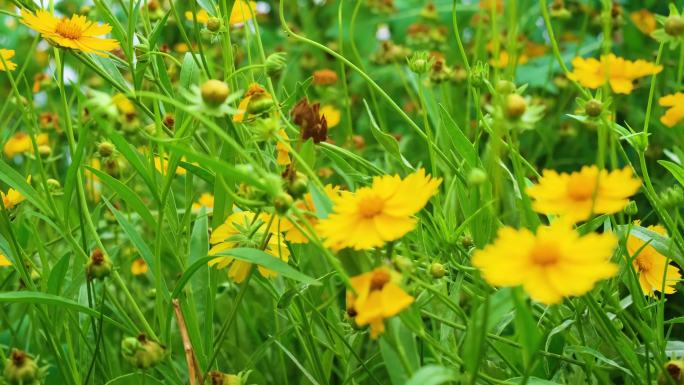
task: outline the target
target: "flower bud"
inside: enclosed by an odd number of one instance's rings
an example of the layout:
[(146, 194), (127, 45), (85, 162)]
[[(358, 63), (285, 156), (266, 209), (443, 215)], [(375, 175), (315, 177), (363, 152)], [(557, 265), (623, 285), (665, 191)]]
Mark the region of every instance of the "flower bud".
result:
[(428, 52), (424, 51), (420, 51), (413, 54), (408, 60), (408, 65), (411, 71), (417, 74), (422, 74), (426, 73), (431, 69), (433, 64)]
[(99, 156), (103, 158), (107, 158), (111, 156), (114, 152), (115, 148), (113, 144), (109, 142), (106, 141), (99, 144), (97, 149)]
[(681, 36), (684, 32), (684, 19), (680, 16), (676, 15), (672, 15), (667, 18), (664, 23), (664, 29), (667, 34), (673, 37)]
[(496, 89), (499, 93), (507, 95), (510, 94), (514, 93), (516, 91), (516, 87), (514, 83), (510, 81), (504, 80), (499, 80), (496, 84)]
[(304, 174), (297, 172), (294, 177), (289, 183), (287, 187), (287, 191), (295, 198), (299, 198), (303, 196), (308, 190), (308, 178)]
[(485, 171), (480, 168), (473, 168), (469, 173), (467, 178), (467, 182), (469, 186), (473, 187), (482, 185), (483, 184), (487, 181), (487, 175)]
[(207, 376), (210, 381), (210, 385), (242, 385), (244, 382), (240, 376), (231, 374), (227, 374), (220, 372), (216, 371), (212, 371), (207, 374)]
[(273, 202), (276, 212), (280, 215), (285, 215), (290, 208), (294, 202), (294, 200), (291, 195), (285, 192), (282, 192), (275, 196)]
[(434, 262), (430, 267), (430, 273), (432, 277), (436, 279), (440, 279), (444, 277), (446, 274), (446, 270), (444, 266), (440, 263)]
[(221, 105), (224, 101), (225, 102), (229, 95), (229, 90), (228, 86), (225, 82), (218, 80), (213, 79), (205, 82), (201, 87), (201, 95), (204, 102), (210, 105), (215, 106)]
[(210, 17), (208, 20), (206, 25), (208, 30), (212, 32), (217, 32), (221, 29), (222, 23), (220, 18), (216, 17)]
[(515, 120), (520, 118), (525, 112), (527, 108), (527, 103), (525, 99), (521, 95), (515, 94), (510, 94), (506, 97), (505, 110), (505, 114), (507, 118)]
[(266, 72), (269, 76), (273, 76), (279, 74), (286, 65), (286, 58), (287, 54), (283, 52), (278, 52), (270, 55), (266, 58), (265, 66)]
[(266, 94), (255, 94), (250, 100), (247, 109), (248, 114), (253, 115), (258, 115), (265, 112), (269, 110), (274, 106), (274, 102), (271, 96)]
[(634, 216), (638, 214), (638, 207), (635, 201), (629, 201), (628, 205), (624, 208), (624, 213), (630, 216)]
[(128, 337), (122, 340), (121, 347), (123, 357), (131, 364), (140, 369), (148, 369), (158, 364), (164, 358), (165, 352), (165, 348), (157, 342), (149, 340), (144, 334), (140, 334), (137, 338), (132, 337)]
[(9, 384), (16, 385), (23, 384), (27, 385), (32, 384), (39, 378), (40, 371), (35, 361), (27, 353), (17, 349), (13, 349), (10, 354), (9, 358), (6, 360), (3, 374), (5, 379)]
[[(661, 373), (657, 383), (664, 385), (673, 383), (679, 385), (684, 385), (684, 362), (681, 360), (671, 360), (665, 364), (664, 369), (664, 373)], [(667, 376), (673, 381), (669, 381), (666, 376)]]
[(38, 146), (38, 152), (41, 158), (47, 158), (51, 156), (52, 154), (52, 150), (50, 146), (46, 145), (42, 145)]
[(113, 266), (109, 258), (103, 251), (98, 248), (92, 252), (90, 260), (86, 266), (86, 272), (89, 280), (97, 279), (101, 280), (105, 278), (110, 275)]
[(595, 117), (593, 118), (600, 116), (603, 110), (603, 104), (601, 101), (594, 99), (590, 99), (584, 106), (586, 114), (590, 117)]
[(462, 236), (461, 240), (461, 244), (466, 250), (472, 248), (474, 245), (474, 240), (471, 235), (466, 234)]
[(48, 178), (47, 181), (48, 190), (52, 193), (59, 191), (61, 188), (61, 183), (57, 180), (52, 178)]
[(400, 255), (395, 257), (393, 261), (396, 267), (401, 271), (409, 271), (409, 272), (413, 270), (413, 262), (411, 259)]

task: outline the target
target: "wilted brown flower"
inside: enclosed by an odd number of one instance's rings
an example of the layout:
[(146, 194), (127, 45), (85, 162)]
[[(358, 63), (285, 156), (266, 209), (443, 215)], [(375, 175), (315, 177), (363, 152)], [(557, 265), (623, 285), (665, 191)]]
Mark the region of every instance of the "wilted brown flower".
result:
[(321, 116), (320, 112), (320, 104), (318, 103), (309, 104), (308, 99), (304, 98), (294, 106), (291, 112), (293, 122), (301, 127), (301, 137), (305, 141), (312, 137), (316, 144), (327, 140), (327, 122), (325, 116)]

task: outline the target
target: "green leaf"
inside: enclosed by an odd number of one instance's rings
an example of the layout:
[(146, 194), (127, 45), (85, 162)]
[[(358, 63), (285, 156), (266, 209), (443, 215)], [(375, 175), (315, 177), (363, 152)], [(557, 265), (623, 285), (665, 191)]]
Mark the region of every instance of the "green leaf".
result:
[(233, 258), (262, 266), (283, 276), (300, 282), (312, 285), (320, 285), (320, 282), (298, 271), (285, 262), (261, 250), (249, 248), (235, 248), (233, 249), (229, 249), (215, 255), (214, 257), (223, 256), (233, 257)]
[(436, 365), (428, 365), (419, 369), (404, 385), (439, 385), (451, 381), (458, 381), (458, 375), (452, 369)]
[(538, 385), (562, 385), (558, 383), (546, 380), (535, 377), (523, 378), (525, 377), (515, 377), (505, 381), (506, 384), (517, 384)]
[(658, 163), (669, 171), (675, 178), (681, 186), (684, 186), (684, 168), (677, 164), (669, 161), (663, 160), (659, 160)]
[(159, 193), (155, 182), (151, 174), (148, 170), (148, 168), (137, 151), (135, 151), (122, 135), (114, 131), (109, 131), (108, 136), (115, 145), (118, 151), (122, 154), (141, 177), (152, 193), (154, 198), (158, 203), (160, 200)]
[(305, 142), (303, 144), (300, 150), (299, 149), (299, 154), (307, 165), (312, 169), (315, 169), (315, 163), (316, 159), (315, 154), (315, 146), (312, 137)]
[(46, 203), (44, 201), (35, 189), (27, 182), (26, 177), (23, 176), (16, 171), (6, 163), (0, 159), (0, 180), (8, 184), (12, 188), (13, 188), (23, 195), (28, 201), (45, 214), (49, 214)]
[(75, 150), (75, 154), (72, 154), (72, 162), (69, 167), (65, 178), (63, 206), (65, 218), (66, 218), (72, 209), (72, 195), (75, 184), (77, 180), (76, 176), (82, 162), (85, 152), (86, 145), (89, 144), (88, 129), (88, 125), (84, 124), (80, 126), (79, 135), (79, 139), (78, 144)]
[(54, 265), (50, 271), (48, 282), (48, 293), (52, 294), (59, 295), (67, 273), (69, 267), (69, 263), (71, 259), (71, 254), (67, 253)]
[(107, 382), (105, 385), (124, 385), (139, 384), (154, 385), (156, 384), (163, 385), (165, 383), (147, 374), (143, 373), (129, 373), (113, 379)]
[(473, 145), (468, 139), (456, 122), (453, 119), (444, 107), (445, 106), (440, 106), (441, 123), (451, 142), (455, 149), (455, 153), (463, 157), (470, 168), (479, 166), (480, 162), (478, 158), (478, 154)]
[(370, 119), (370, 126), (372, 134), (377, 141), (385, 150), (390, 155), (404, 165), (412, 169), (414, 168), (410, 164), (402, 155), (399, 148), (399, 145), (395, 137), (382, 131), (377, 124), (374, 118), (371, 110), (366, 101), (363, 101)]

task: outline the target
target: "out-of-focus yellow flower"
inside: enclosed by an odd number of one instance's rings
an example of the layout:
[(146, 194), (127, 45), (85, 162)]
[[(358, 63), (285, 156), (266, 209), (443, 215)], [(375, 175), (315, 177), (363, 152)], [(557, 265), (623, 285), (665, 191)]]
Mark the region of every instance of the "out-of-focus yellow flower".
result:
[(358, 326), (370, 325), (372, 338), (376, 339), (385, 329), (384, 320), (396, 315), (414, 302), (414, 298), (406, 293), (398, 284), (398, 275), (384, 266), (369, 272), (353, 277), (349, 280), (355, 292), (347, 291), (347, 313), (354, 318)]
[(336, 126), (340, 123), (341, 119), (341, 112), (335, 106), (328, 104), (321, 106), (319, 114), (326, 119), (328, 129), (332, 128)]
[[(6, 209), (10, 210), (14, 208), (26, 199), (22, 194), (13, 188), (9, 188), (6, 194), (0, 191), (0, 196)], [(27, 182), (29, 183), (31, 182), (31, 178), (30, 174), (27, 178)]]
[(572, 72), (568, 74), (568, 78), (577, 81), (583, 86), (593, 89), (599, 88), (608, 82), (613, 92), (621, 94), (627, 94), (631, 93), (634, 87), (634, 80), (646, 76), (656, 74), (662, 71), (663, 67), (643, 60), (632, 61), (617, 57), (613, 54), (601, 57), (601, 59), (576, 57), (572, 62), (574, 68)]
[(148, 272), (149, 268), (145, 261), (141, 258), (137, 258), (132, 262), (131, 267), (131, 273), (134, 275), (142, 275)]
[(495, 242), (482, 249), (475, 252), (472, 259), (472, 265), (480, 269), (485, 280), (493, 286), (510, 287), (522, 285), (524, 290), (535, 300), (547, 304), (557, 304), (565, 297), (582, 295), (591, 290), (597, 281), (614, 276), (618, 270), (617, 266), (609, 261), (617, 244), (617, 239), (612, 233), (590, 234), (580, 237), (568, 221), (558, 220), (547, 226), (540, 226), (535, 234), (526, 229), (517, 230), (510, 227), (500, 228)]
[(233, 25), (243, 23), (249, 20), (254, 16), (256, 16), (256, 2), (254, 1), (236, 0), (230, 15), (230, 24)]
[(192, 208), (196, 210), (202, 209), (201, 208), (201, 207), (205, 207), (207, 209), (213, 209), (214, 205), (214, 197), (211, 193), (207, 193), (205, 192), (206, 193), (202, 193), (197, 202), (193, 203)]
[(575, 222), (589, 219), (592, 214), (612, 214), (623, 210), (629, 202), (629, 198), (639, 190), (641, 183), (639, 179), (633, 177), (632, 169), (628, 167), (610, 172), (603, 170), (599, 171), (597, 166), (585, 166), (579, 172), (567, 173), (558, 173), (552, 170), (544, 170), (538, 184), (527, 188), (526, 192), (534, 200), (533, 207), (538, 213), (559, 215)]
[[(668, 259), (657, 251), (652, 245), (630, 233), (626, 244), (629, 257), (634, 258), (632, 264), (638, 275), (640, 286), (645, 295), (654, 296), (654, 292), (664, 290), (664, 294), (671, 294), (676, 292), (675, 286), (681, 279), (681, 275), (678, 268), (668, 264)], [(661, 235), (667, 236), (667, 232), (665, 228), (659, 225), (654, 226), (649, 226), (648, 229)], [(635, 224), (639, 225), (639, 221), (635, 221)]]
[[(85, 169), (84, 173), (85, 181), (86, 179), (85, 187), (87, 195), (93, 202), (99, 202), (101, 198), (102, 185), (98, 176), (88, 169)], [(100, 159), (94, 158), (90, 160), (90, 166), (94, 169), (101, 170), (101, 164)]]
[(655, 30), (657, 26), (657, 22), (654, 14), (646, 9), (641, 9), (641, 10), (630, 13), (630, 19), (639, 30), (645, 34), (649, 35)]
[[(290, 220), (283, 218), (279, 218), (279, 231), (285, 233), (285, 240), (294, 244), (308, 243), (310, 241), (305, 234), (294, 224)], [(317, 211), (311, 193), (306, 193), (301, 201), (297, 201), (296, 205), (299, 209), (305, 212), (304, 217), (307, 222), (313, 227), (315, 228), (318, 223), (318, 217), (315, 215)], [(333, 201), (340, 196), (340, 191), (339, 186), (334, 186), (329, 184), (324, 187), (325, 194)]]
[[(7, 71), (5, 70), (13, 71), (16, 69), (17, 65), (10, 60), (10, 59), (14, 57), (16, 51), (12, 50), (4, 49), (0, 49), (0, 56), (3, 60), (0, 60), (0, 71)], [(3, 63), (4, 60), (4, 64)]]
[(116, 107), (120, 114), (125, 115), (132, 115), (136, 114), (135, 104), (122, 93), (116, 93), (112, 98), (112, 102)]
[(673, 127), (675, 125), (683, 119), (684, 119), (684, 93), (679, 92), (677, 93), (661, 97), (659, 100), (659, 105), (665, 107), (669, 107), (666, 113), (660, 117), (660, 121), (665, 125), (669, 127)]
[[(4, 153), (8, 158), (12, 158), (20, 154), (28, 153), (33, 151), (33, 147), (31, 137), (27, 134), (23, 132), (18, 132), (8, 139), (3, 148)], [(48, 134), (43, 133), (36, 136), (36, 142), (38, 146), (47, 145), (49, 140)]]
[[(215, 255), (233, 248), (244, 247), (259, 248), (263, 246), (259, 243), (264, 239), (268, 239), (264, 252), (287, 263), (289, 256), (289, 251), (284, 242), (283, 235), (272, 228), (266, 229), (270, 217), (264, 216), (256, 217), (254, 213), (245, 211), (231, 214), (222, 225), (218, 226), (211, 234), (210, 243), (214, 246), (209, 250), (209, 255)], [(247, 277), (252, 267), (251, 263), (235, 259), (229, 256), (219, 256), (209, 262), (209, 265), (222, 269), (230, 266), (228, 273), (229, 278), (237, 283), (243, 282)], [(261, 266), (257, 266), (259, 273), (266, 278), (274, 277), (278, 273)]]
[(423, 208), (431, 197), (436, 194), (442, 179), (425, 175), (425, 170), (421, 169), (403, 179), (397, 175), (374, 177), (372, 186), (358, 189), (355, 193), (344, 194), (334, 201), (333, 212), (325, 219), (320, 221), (317, 228), (321, 236), (326, 238), (325, 245), (335, 250), (347, 247), (351, 247), (358, 250), (367, 249), (382, 246), (385, 242), (397, 240), (413, 229), (417, 222), (413, 216)]
[(44, 10), (38, 10), (35, 14), (27, 10), (23, 10), (21, 15), (23, 24), (40, 33), (45, 39), (58, 46), (95, 54), (102, 56), (106, 56), (104, 52), (114, 50), (120, 46), (117, 40), (99, 37), (107, 34), (111, 32), (111, 26), (107, 24), (98, 24), (92, 21), (88, 21), (86, 17), (79, 15), (74, 15), (70, 18), (60, 18)]
[(7, 267), (12, 266), (12, 264), (11, 262), (4, 254), (0, 253), (0, 267)]
[(196, 18), (198, 23), (201, 24), (207, 24), (209, 20), (210, 16), (207, 12), (206, 10), (202, 9), (195, 14), (197, 15), (193, 15), (193, 12), (189, 11), (185, 12), (185, 16), (187, 20), (192, 21), (194, 21), (195, 16)]
[[(156, 156), (154, 158), (155, 169), (156, 167), (157, 171), (165, 175), (168, 173), (169, 162), (167, 158), (161, 159), (160, 157)], [(186, 170), (180, 166), (177, 166), (175, 173), (177, 175), (184, 175), (188, 172)], [(184, 157), (183, 160), (185, 159)]]
[[(286, 166), (292, 163), (289, 155), (289, 151), (286, 145), (279, 141), (276, 144), (276, 161), (278, 165), (282, 166)], [(290, 140), (289, 139), (284, 129), (280, 129), (278, 133), (279, 137), (287, 141)]]

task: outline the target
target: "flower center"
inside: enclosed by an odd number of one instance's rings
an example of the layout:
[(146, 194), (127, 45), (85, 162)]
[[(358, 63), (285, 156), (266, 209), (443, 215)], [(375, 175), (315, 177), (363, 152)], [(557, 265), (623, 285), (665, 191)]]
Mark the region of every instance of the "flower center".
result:
[(544, 267), (555, 264), (561, 259), (561, 255), (559, 250), (553, 245), (543, 242), (535, 245), (531, 252), (531, 259), (534, 264)]
[(651, 268), (651, 264), (649, 260), (644, 256), (640, 255), (635, 258), (634, 263), (636, 266), (638, 272), (645, 272), (650, 270)]
[(571, 175), (570, 179), (567, 185), (567, 193), (572, 200), (579, 201), (592, 199), (596, 190), (597, 185), (595, 176), (590, 176), (577, 174), (575, 175)]
[(82, 31), (79, 25), (70, 20), (64, 19), (58, 23), (55, 30), (59, 35), (65, 38), (69, 39), (76, 40), (82, 37)]
[(390, 281), (391, 277), (389, 273), (384, 270), (380, 269), (375, 271), (374, 270), (370, 286), (371, 290), (381, 290), (384, 286), (386, 284)]
[(369, 219), (374, 217), (382, 213), (384, 206), (384, 200), (379, 197), (375, 195), (371, 195), (365, 197), (361, 199), (358, 205), (358, 210), (362, 217)]

